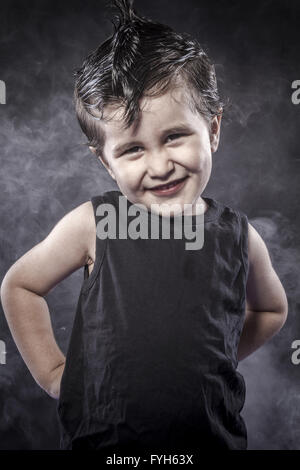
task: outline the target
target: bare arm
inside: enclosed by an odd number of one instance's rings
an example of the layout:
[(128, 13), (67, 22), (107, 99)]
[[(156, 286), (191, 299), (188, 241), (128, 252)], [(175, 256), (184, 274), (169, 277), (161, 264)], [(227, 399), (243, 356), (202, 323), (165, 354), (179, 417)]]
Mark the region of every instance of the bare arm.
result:
[(14, 340), (27, 366), (37, 383), (53, 398), (58, 398), (60, 379), (64, 368), (65, 358), (55, 340), (52, 328), (48, 306), (44, 297), (57, 284), (73, 272), (88, 263), (90, 240), (94, 236), (95, 224), (91, 223), (94, 218), (90, 201), (88, 201), (67, 214), (58, 222), (47, 237), (17, 260), (6, 273), (1, 285), (1, 299), (5, 315)]
[(283, 287), (272, 265), (266, 245), (258, 233), (251, 224), (248, 224), (248, 246), (249, 268), (246, 292), (246, 315), (238, 349), (238, 361), (242, 360), (261, 346), (279, 331), (285, 323), (288, 312), (288, 301)]

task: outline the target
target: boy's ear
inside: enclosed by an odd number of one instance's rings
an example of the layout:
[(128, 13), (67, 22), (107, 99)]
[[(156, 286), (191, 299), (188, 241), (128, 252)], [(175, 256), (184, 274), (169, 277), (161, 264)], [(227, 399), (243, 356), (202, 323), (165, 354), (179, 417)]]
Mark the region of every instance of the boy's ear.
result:
[(211, 149), (212, 153), (216, 152), (218, 148), (220, 136), (220, 132), (221, 124), (222, 114), (221, 114), (214, 116), (214, 117), (211, 122), (210, 127), (210, 135)]
[(96, 148), (92, 146), (89, 146), (90, 151), (96, 155)]
[(106, 169), (112, 178), (116, 181), (116, 179), (114, 174), (110, 166), (102, 156), (99, 156), (97, 157)]
[(116, 180), (116, 179), (113, 172), (110, 167), (110, 166), (103, 156), (99, 155), (98, 157), (97, 153), (96, 148), (91, 146), (89, 146), (89, 150), (90, 149), (92, 153), (94, 153), (106, 169), (114, 180)]

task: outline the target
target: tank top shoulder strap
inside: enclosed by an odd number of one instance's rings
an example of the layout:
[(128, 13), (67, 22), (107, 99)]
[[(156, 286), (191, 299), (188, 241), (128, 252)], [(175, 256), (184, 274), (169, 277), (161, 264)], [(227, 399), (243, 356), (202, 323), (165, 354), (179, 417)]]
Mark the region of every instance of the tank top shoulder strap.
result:
[(246, 275), (247, 278), (248, 274), (249, 264), (248, 255), (248, 218), (246, 214), (240, 211), (236, 211), (237, 214), (239, 219), (239, 231), (240, 229), (239, 238), (239, 244), (240, 252), (244, 268)]
[(214, 210), (209, 212), (207, 218), (209, 222), (211, 220), (211, 212), (213, 212), (213, 216), (212, 219), (220, 224), (224, 224), (230, 228), (232, 235), (238, 244), (237, 249), (246, 274), (246, 278), (247, 278), (249, 266), (248, 265), (248, 218), (246, 214), (238, 209), (229, 206), (215, 199), (207, 198), (207, 197), (203, 199), (205, 199)]
[(238, 254), (240, 258), (247, 278), (248, 274), (248, 218), (246, 214), (238, 209), (227, 206), (223, 204), (222, 217), (224, 221), (226, 219), (233, 231), (233, 234), (237, 243)]
[(100, 204), (102, 204), (109, 201), (106, 201), (105, 193), (100, 195), (92, 196), (90, 200), (92, 204), (93, 208), (94, 217), (96, 228), (96, 248), (94, 266), (92, 271), (90, 275), (89, 274), (88, 267), (87, 263), (84, 267), (84, 280), (82, 290), (84, 292), (90, 288), (97, 277), (103, 260), (106, 248), (106, 239), (100, 239), (97, 235), (97, 225), (101, 217), (101, 216), (97, 215), (97, 210)]

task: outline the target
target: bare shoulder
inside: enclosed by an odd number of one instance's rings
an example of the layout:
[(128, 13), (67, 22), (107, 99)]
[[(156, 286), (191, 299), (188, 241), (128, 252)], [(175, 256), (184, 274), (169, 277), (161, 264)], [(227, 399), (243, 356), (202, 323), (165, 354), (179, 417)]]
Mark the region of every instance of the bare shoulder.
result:
[(287, 312), (287, 298), (283, 287), (278, 276), (273, 267), (267, 246), (262, 238), (255, 228), (248, 222), (248, 249), (249, 269), (247, 281), (247, 306), (253, 310), (259, 311), (280, 312)]
[(248, 251), (249, 267), (255, 267), (262, 272), (267, 272), (272, 270), (272, 264), (267, 247), (264, 241), (261, 236), (253, 226), (248, 222)]

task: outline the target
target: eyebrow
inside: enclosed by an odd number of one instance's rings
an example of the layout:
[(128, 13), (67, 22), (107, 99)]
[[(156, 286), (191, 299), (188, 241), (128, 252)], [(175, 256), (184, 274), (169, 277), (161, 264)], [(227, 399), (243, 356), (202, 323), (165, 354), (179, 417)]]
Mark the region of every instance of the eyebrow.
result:
[[(168, 134), (174, 133), (187, 132), (191, 132), (192, 128), (188, 125), (183, 123), (178, 123), (167, 129), (163, 130), (161, 134), (163, 138)], [(143, 143), (142, 142), (137, 140), (132, 140), (134, 141), (129, 141), (116, 146), (112, 150), (113, 154), (115, 155), (119, 153), (121, 153), (127, 149), (134, 146), (139, 146)]]

